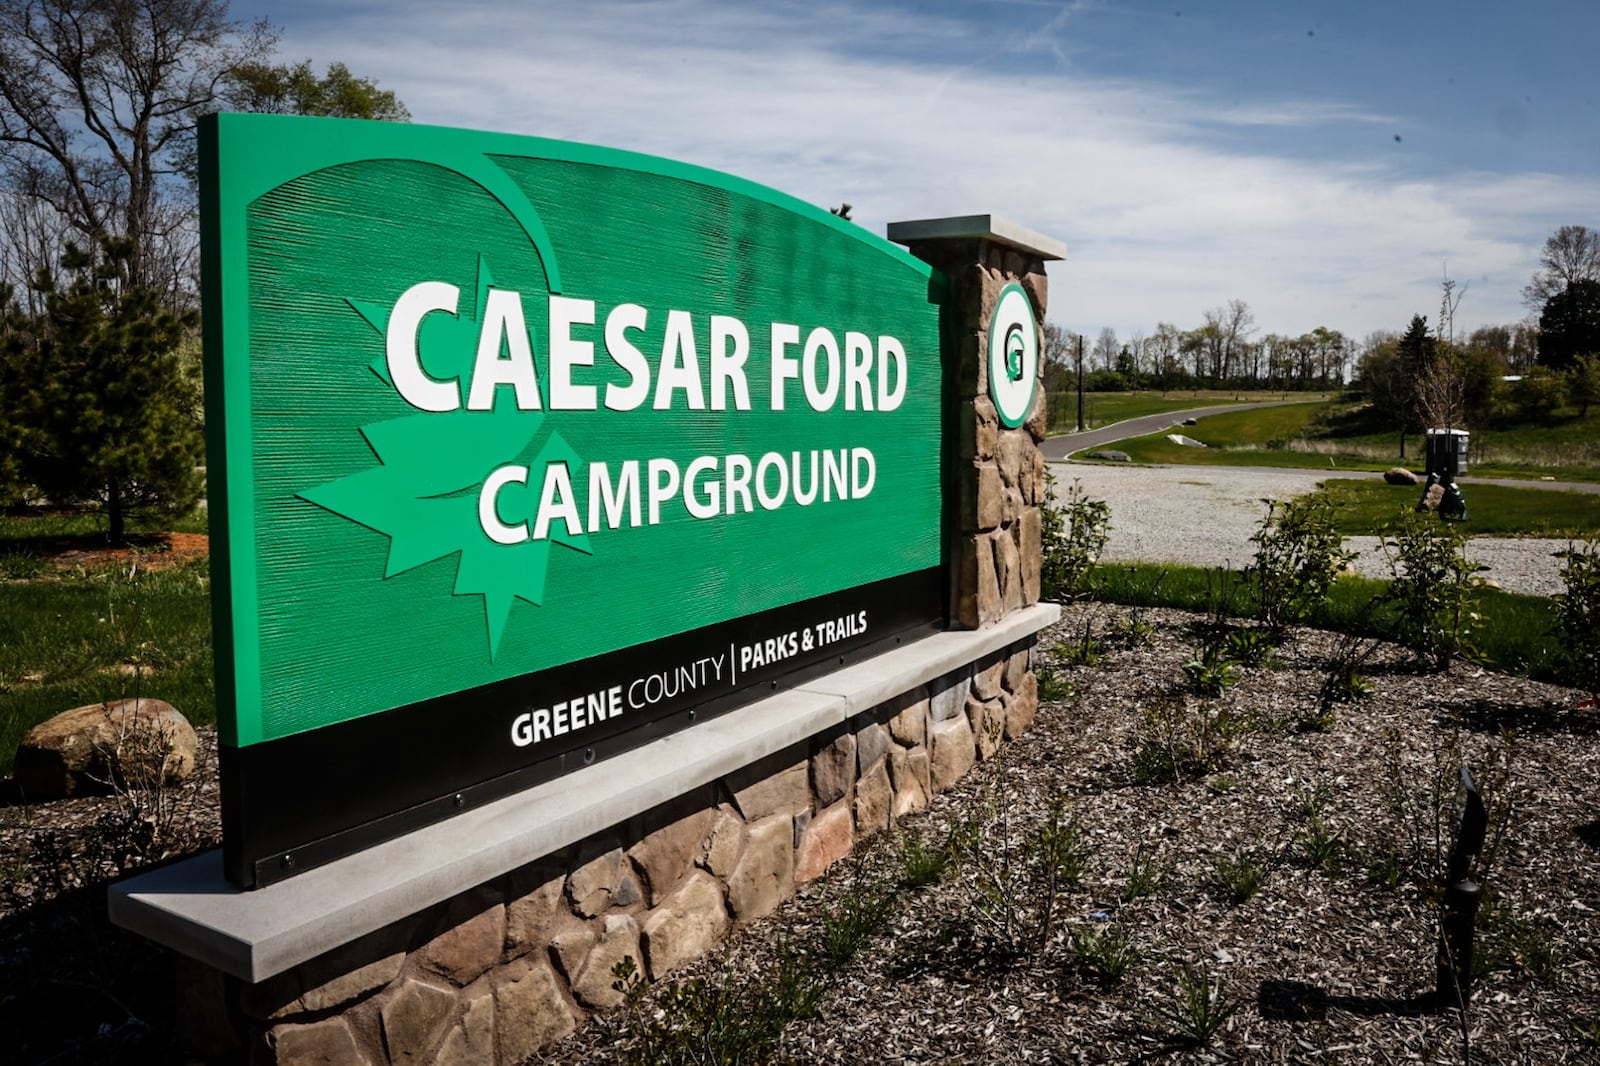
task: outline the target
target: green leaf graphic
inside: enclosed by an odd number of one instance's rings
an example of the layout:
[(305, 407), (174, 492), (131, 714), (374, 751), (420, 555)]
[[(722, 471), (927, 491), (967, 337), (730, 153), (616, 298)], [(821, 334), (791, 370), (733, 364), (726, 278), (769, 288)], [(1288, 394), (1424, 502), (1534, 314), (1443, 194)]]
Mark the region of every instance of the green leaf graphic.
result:
[[(478, 506), (484, 480), (496, 469), (513, 463), (530, 467), (527, 485), (508, 483), (497, 493), (499, 519), (509, 525), (534, 521), (545, 471), (550, 463), (564, 464), (575, 482), (584, 462), (559, 433), (551, 431), (538, 443), (546, 417), (541, 411), (518, 411), (509, 389), (500, 389), (493, 410), (414, 414), (363, 426), (360, 431), (381, 465), (298, 493), (299, 497), (390, 538), (385, 579), (437, 560), (459, 554), (453, 594), (483, 596), (490, 658), (495, 658), (516, 598), (535, 605), (542, 603), (552, 542), (587, 554), (591, 551), (586, 533), (571, 534), (563, 523), (552, 523), (547, 538), (506, 545), (490, 540), (479, 521)], [(470, 372), (482, 310), (492, 278), (480, 259), (476, 318), (429, 315), (418, 338), (419, 356), (427, 373), (439, 380), (464, 377)], [(388, 325), (386, 308), (353, 299), (347, 302), (380, 332)], [(381, 354), (370, 367), (387, 384), (387, 367)]]

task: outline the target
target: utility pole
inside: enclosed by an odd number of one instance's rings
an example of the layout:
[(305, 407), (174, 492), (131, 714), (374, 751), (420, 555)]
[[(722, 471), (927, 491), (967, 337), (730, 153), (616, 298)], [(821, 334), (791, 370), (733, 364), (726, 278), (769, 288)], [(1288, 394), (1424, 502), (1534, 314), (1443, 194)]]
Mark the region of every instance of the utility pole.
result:
[(1076, 431), (1081, 433), (1085, 430), (1084, 413), (1083, 374), (1083, 334), (1077, 334), (1076, 339), (1077, 414)]

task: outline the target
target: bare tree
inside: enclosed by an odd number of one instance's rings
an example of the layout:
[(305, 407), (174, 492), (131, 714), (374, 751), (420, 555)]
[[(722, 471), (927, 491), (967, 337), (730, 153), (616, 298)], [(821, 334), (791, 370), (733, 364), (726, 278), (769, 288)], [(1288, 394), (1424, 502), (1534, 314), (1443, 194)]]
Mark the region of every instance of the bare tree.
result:
[(1581, 225), (1563, 225), (1546, 240), (1540, 259), (1541, 266), (1523, 291), (1525, 305), (1537, 316), (1549, 299), (1563, 292), (1571, 282), (1583, 280), (1600, 281), (1600, 233)]
[(1114, 370), (1119, 349), (1117, 337), (1115, 331), (1108, 327), (1104, 327), (1094, 344), (1092, 352), (1096, 367), (1103, 370)]
[(98, 248), (106, 238), (122, 237), (133, 243), (129, 282), (175, 296), (188, 278), (194, 240), (191, 197), (181, 169), (196, 118), (216, 102), (229, 72), (242, 64), (263, 62), (276, 42), (266, 22), (248, 26), (227, 19), (226, 0), (0, 0), (0, 166), (9, 194), (44, 204), (84, 248)]

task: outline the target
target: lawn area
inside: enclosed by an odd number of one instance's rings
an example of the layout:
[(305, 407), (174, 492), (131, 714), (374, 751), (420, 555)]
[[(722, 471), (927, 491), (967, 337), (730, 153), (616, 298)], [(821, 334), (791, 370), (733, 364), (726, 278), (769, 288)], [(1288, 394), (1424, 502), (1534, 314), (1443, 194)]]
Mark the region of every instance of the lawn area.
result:
[(1313, 456), (1285, 449), (1286, 443), (1306, 433), (1308, 426), (1330, 406), (1327, 402), (1307, 402), (1215, 415), (1200, 419), (1196, 426), (1183, 428), (1183, 433), (1208, 445), (1203, 449), (1173, 443), (1164, 432), (1118, 442), (1114, 447), (1129, 454), (1134, 462), (1194, 465), (1252, 465), (1282, 467), (1314, 467), (1343, 466), (1348, 469), (1385, 469), (1394, 462), (1378, 462), (1351, 455), (1347, 465), (1333, 456)]
[[(1526, 536), (1581, 539), (1600, 534), (1600, 494), (1568, 490), (1546, 490), (1494, 484), (1474, 483), (1463, 486), (1469, 517), (1462, 527), (1469, 535)], [(1391, 486), (1378, 479), (1329, 478), (1322, 490), (1333, 504), (1337, 530), (1347, 536), (1382, 534), (1396, 525), (1400, 516), (1414, 508), (1422, 492), (1415, 486)]]
[[(0, 776), (9, 774), (17, 744), (30, 727), (64, 710), (102, 700), (146, 695), (168, 701), (197, 725), (215, 723), (208, 559), (202, 557), (176, 563), (155, 549), (153, 538), (135, 539), (135, 550), (115, 560), (64, 567), (54, 559), (62, 549), (104, 545), (103, 534), (87, 516), (0, 518)], [(204, 531), (204, 514), (169, 525)]]
[[(1273, 391), (1205, 390), (1188, 390), (1084, 393), (1085, 428), (1099, 428), (1129, 419), (1147, 415), (1229, 404), (1279, 402), (1298, 399), (1327, 400), (1327, 394)], [(1075, 431), (1077, 408), (1076, 392), (1058, 391), (1049, 395), (1050, 433), (1055, 434)]]
[[(1185, 434), (1208, 445), (1202, 449), (1173, 444), (1164, 432), (1118, 442), (1114, 447), (1129, 454), (1134, 462), (1185, 465), (1249, 466), (1358, 471), (1380, 471), (1398, 465), (1422, 472), (1424, 440), (1418, 433), (1407, 437), (1406, 459), (1399, 459), (1398, 436), (1390, 431), (1374, 431), (1368, 407), (1346, 401), (1326, 401), (1229, 413), (1202, 418)], [(1569, 481), (1600, 481), (1600, 406), (1581, 419), (1574, 410), (1547, 423), (1510, 423), (1474, 432), (1469, 474), (1479, 477), (1517, 479), (1545, 477)]]

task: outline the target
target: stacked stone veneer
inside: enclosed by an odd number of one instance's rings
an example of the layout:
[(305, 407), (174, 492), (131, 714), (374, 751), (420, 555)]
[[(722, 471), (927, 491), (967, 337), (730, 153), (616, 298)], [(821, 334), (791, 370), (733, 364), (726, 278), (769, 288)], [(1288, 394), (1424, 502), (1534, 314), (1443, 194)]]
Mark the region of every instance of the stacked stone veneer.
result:
[(1042, 319), (1048, 296), (1048, 282), (1042, 257), (985, 239), (912, 242), (910, 251), (944, 272), (951, 287), (943, 326), (956, 399), (958, 504), (957, 541), (952, 546), (952, 621), (966, 628), (979, 628), (1040, 599), (1041, 527), (1040, 503), (1044, 494), (1045, 461), (1037, 446), (1047, 432), (1047, 404), (1042, 380), (1043, 354), (1041, 349), (1032, 409), (1021, 427), (1005, 428), (990, 397), (987, 373), (989, 324), (998, 298), (1007, 283), (1018, 282), (1029, 296), (1037, 321)]
[(255, 986), (187, 962), (183, 1016), (200, 1053), (247, 1053), (250, 1061), (282, 1063), (514, 1063), (577, 1029), (589, 1013), (618, 1003), (611, 968), (631, 955), (649, 979), (658, 979), (720, 944), (736, 925), (765, 916), (863, 840), (891, 827), (1030, 725), (1038, 705), (1030, 639), (636, 818)]

